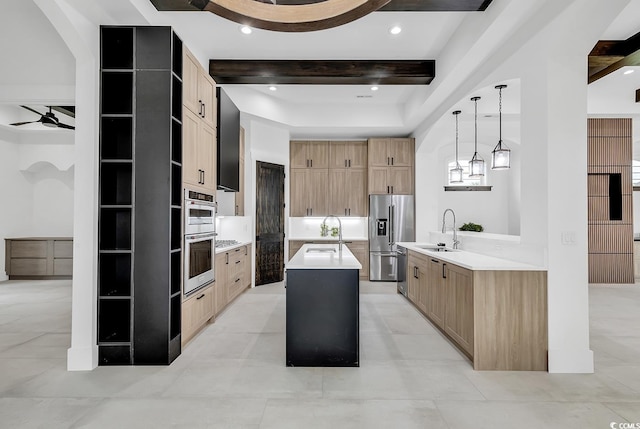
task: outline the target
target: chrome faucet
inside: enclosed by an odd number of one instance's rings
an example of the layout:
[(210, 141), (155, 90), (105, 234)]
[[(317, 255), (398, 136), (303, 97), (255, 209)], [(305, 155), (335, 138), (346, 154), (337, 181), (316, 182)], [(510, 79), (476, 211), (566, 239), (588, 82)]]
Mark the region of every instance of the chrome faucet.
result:
[(453, 233), (453, 249), (457, 249), (460, 242), (457, 238), (456, 221), (455, 214), (453, 210), (449, 208), (444, 211), (443, 215), (442, 226), (442, 233), (446, 233), (446, 227), (445, 220), (447, 212), (451, 212), (451, 213), (453, 217), (453, 225), (452, 229)]
[(343, 239), (342, 232), (342, 226), (340, 218), (334, 215), (327, 215), (322, 222), (322, 224), (325, 224), (327, 219), (331, 217), (335, 218), (338, 220), (339, 226), (339, 241), (338, 239), (339, 247), (339, 252), (342, 252)]

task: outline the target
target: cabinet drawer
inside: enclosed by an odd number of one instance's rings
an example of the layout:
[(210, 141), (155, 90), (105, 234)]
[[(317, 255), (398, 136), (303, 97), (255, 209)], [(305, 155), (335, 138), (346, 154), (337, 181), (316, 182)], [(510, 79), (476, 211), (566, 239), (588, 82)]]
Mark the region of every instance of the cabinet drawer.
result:
[(55, 259), (53, 262), (53, 275), (67, 276), (71, 276), (73, 272), (73, 260), (68, 258), (63, 259)]
[(210, 286), (198, 292), (182, 303), (182, 335), (185, 341), (189, 340), (213, 315), (214, 311), (214, 288)]
[(54, 258), (72, 258), (73, 254), (73, 241), (54, 241)]
[(12, 276), (20, 276), (31, 275), (29, 276), (47, 275), (47, 259), (22, 258), (18, 259), (12, 258), (10, 263), (11, 265), (9, 274)]
[(46, 258), (47, 254), (47, 241), (11, 241), (11, 258)]

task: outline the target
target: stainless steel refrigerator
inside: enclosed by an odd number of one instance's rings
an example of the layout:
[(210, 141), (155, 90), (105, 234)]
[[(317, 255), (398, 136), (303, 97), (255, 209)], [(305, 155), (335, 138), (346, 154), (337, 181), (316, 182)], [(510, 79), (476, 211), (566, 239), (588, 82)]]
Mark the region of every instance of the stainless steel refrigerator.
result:
[(369, 195), (369, 234), (370, 256), (370, 281), (398, 281), (398, 269), (396, 249), (396, 242), (410, 242), (415, 241), (415, 220), (414, 197), (410, 195)]

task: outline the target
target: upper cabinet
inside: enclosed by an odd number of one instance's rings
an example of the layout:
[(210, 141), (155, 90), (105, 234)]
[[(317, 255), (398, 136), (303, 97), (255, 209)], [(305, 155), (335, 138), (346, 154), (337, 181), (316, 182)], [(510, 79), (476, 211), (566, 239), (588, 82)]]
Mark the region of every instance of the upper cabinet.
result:
[(331, 141), (329, 144), (329, 168), (346, 168), (367, 169), (367, 141)]
[(329, 168), (329, 141), (290, 141), (290, 168), (304, 168), (325, 169)]
[(183, 103), (186, 108), (201, 118), (209, 126), (215, 128), (217, 115), (216, 110), (217, 103), (215, 97), (215, 91), (216, 83), (200, 65), (191, 52), (184, 48), (183, 70), (184, 82)]
[(215, 126), (216, 122), (216, 111), (215, 82), (206, 73), (185, 46), (183, 52), (183, 158), (183, 182), (190, 188), (211, 194), (215, 194), (216, 188), (216, 157), (217, 151)]
[(410, 138), (375, 138), (369, 140), (369, 166), (385, 166), (408, 167), (413, 166), (414, 162), (414, 139)]
[(374, 138), (368, 140), (368, 194), (413, 194), (414, 190), (413, 181), (414, 183), (414, 139), (410, 138)]

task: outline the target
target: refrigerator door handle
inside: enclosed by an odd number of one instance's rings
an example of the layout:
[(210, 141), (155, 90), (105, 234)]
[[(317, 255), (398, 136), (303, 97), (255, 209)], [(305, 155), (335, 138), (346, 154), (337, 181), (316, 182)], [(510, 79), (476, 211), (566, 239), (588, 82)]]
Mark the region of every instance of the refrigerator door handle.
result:
[(392, 246), (395, 242), (395, 232), (394, 234), (395, 224), (394, 220), (395, 212), (395, 206), (391, 204), (390, 209), (390, 243)]
[(392, 219), (391, 206), (388, 206), (388, 244), (391, 245), (392, 243)]

